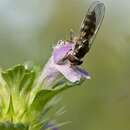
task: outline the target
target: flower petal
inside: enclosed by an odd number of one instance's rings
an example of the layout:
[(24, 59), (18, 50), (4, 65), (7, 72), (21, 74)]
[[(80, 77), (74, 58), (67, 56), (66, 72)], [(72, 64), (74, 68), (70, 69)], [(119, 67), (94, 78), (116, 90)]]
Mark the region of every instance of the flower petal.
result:
[(74, 82), (79, 81), (82, 76), (79, 72), (79, 70), (78, 72), (75, 66), (74, 67), (70, 67), (70, 64), (69, 63), (65, 65), (55, 65), (55, 68), (65, 76), (65, 78), (72, 82)]
[(79, 73), (80, 73), (81, 76), (86, 78), (87, 79), (91, 79), (91, 77), (87, 71), (79, 67), (76, 67), (76, 71)]
[(74, 44), (68, 42), (62, 41), (58, 41), (61, 42), (57, 44), (53, 51), (53, 54), (52, 54), (54, 57), (54, 61), (55, 63), (59, 63), (66, 55), (74, 46)]
[(42, 83), (44, 80), (44, 83), (46, 87), (50, 85), (60, 74), (57, 70), (58, 69), (54, 68), (54, 65), (53, 56), (51, 56), (48, 62), (45, 66), (38, 81), (38, 83)]

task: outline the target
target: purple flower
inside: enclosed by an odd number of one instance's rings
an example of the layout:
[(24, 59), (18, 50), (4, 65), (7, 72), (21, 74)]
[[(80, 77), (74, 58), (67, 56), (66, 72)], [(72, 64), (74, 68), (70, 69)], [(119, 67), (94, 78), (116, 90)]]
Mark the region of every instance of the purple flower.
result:
[(84, 70), (77, 65), (74, 65), (72, 66), (69, 60), (66, 58), (68, 53), (72, 51), (74, 47), (75, 44), (72, 43), (67, 41), (59, 41), (57, 45), (53, 48), (52, 56), (50, 58), (48, 62), (45, 66), (42, 72), (40, 79), (40, 81), (43, 81), (44, 80), (46, 85), (48, 86), (49, 85), (61, 74), (64, 75), (65, 78), (71, 82), (81, 81), (79, 80), (82, 78), (90, 79), (90, 75)]

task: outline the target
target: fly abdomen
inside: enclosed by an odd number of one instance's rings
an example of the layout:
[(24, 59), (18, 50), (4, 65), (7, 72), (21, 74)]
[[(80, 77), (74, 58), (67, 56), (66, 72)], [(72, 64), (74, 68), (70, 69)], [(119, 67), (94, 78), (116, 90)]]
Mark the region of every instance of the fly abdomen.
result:
[(75, 57), (80, 58), (78, 59), (82, 59), (89, 50), (90, 49), (89, 46), (88, 40), (87, 42), (86, 40), (84, 44), (82, 40), (81, 43), (82, 41), (82, 44), (78, 46), (75, 50)]
[(91, 14), (87, 14), (82, 24), (80, 36), (81, 39), (85, 39), (89, 40), (93, 35), (96, 27), (96, 19), (95, 12), (91, 12)]

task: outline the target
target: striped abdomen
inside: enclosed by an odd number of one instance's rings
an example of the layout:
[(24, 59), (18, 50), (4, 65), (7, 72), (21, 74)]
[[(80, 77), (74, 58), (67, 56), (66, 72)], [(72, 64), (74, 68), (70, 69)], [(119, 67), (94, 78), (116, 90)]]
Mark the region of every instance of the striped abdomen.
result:
[(76, 41), (75, 50), (74, 49), (75, 55), (76, 57), (80, 59), (84, 57), (84, 55), (88, 52), (90, 48), (89, 43), (90, 38), (92, 37), (95, 31), (96, 25), (96, 19), (95, 12), (90, 13), (92, 14), (87, 14), (84, 19), (81, 26), (80, 35), (79, 39)]

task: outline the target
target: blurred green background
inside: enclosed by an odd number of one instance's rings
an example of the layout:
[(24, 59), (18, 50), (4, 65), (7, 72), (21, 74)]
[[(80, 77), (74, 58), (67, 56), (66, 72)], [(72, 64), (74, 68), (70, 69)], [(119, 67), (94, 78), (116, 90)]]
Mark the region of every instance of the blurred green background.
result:
[[(67, 106), (66, 107), (67, 112), (61, 117), (60, 121), (73, 121), (69, 124), (64, 126), (59, 130), (130, 130), (130, 0), (100, 0), (106, 4), (106, 9), (105, 18), (98, 34), (94, 42), (94, 44), (89, 54), (85, 59), (83, 66), (91, 73), (92, 79), (83, 83), (82, 87), (73, 88), (61, 94), (62, 96), (62, 100), (61, 105)], [(72, 27), (78, 34), (81, 20), (85, 14), (91, 2), (93, 1), (89, 0), (0, 0), (0, 67), (6, 68), (18, 63), (23, 63), (26, 61), (33, 61), (34, 63), (44, 65), (51, 54), (52, 48), (58, 40), (63, 39), (69, 39), (69, 31)]]

